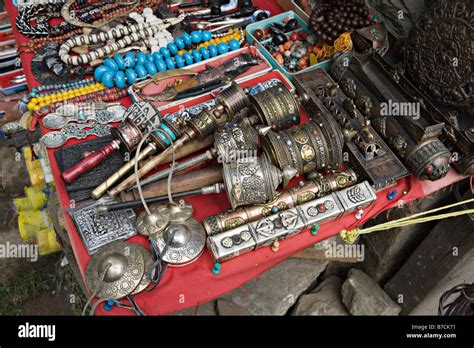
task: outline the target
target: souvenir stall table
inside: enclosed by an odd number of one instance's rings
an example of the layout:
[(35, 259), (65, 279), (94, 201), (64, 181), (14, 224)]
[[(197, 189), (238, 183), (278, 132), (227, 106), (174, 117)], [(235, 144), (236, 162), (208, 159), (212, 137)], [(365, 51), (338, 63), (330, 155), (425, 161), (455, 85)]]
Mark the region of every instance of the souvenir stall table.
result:
[[(435, 181), (420, 181), (412, 175), (398, 180), (395, 186), (377, 192), (376, 202), (356, 218), (356, 214), (353, 213), (338, 219), (321, 224), (318, 230), (313, 233), (308, 229), (290, 238), (280, 241), (278, 251), (273, 251), (271, 247), (264, 247), (238, 257), (221, 264), (220, 272), (212, 272), (215, 265), (206, 249), (196, 261), (183, 267), (169, 267), (159, 285), (151, 292), (144, 291), (132, 297), (146, 315), (164, 315), (199, 305), (223, 295), (249, 281), (289, 257), (316, 243), (336, 235), (342, 230), (350, 230), (362, 224), (386, 210), (429, 195), (460, 180), (461, 176), (452, 169), (443, 179)], [(48, 156), (61, 206), (64, 212), (64, 223), (79, 267), (84, 278), (86, 274), (86, 269), (91, 258), (68, 212), (71, 202), (54, 153), (58, 149), (48, 149)], [(224, 192), (216, 195), (208, 195), (186, 198), (186, 202), (191, 203), (194, 207), (194, 219), (201, 221), (208, 216), (222, 212), (231, 207)], [(21, 59), (30, 89), (39, 85), (31, 71), (32, 53), (21, 53)], [(275, 1), (256, 0), (253, 4), (269, 11), (273, 16), (283, 12)], [(103, 306), (98, 306), (95, 315), (130, 315), (134, 312), (115, 306), (105, 311)], [(18, 14), (17, 8), (8, 0), (5, 5), (13, 24)], [(127, 241), (149, 247), (148, 241), (142, 236), (137, 235)], [(131, 97), (127, 96), (119, 100), (124, 107), (129, 107), (132, 103)], [(21, 43), (29, 40), (14, 29), (17, 42)], [(70, 139), (66, 145), (89, 141), (92, 137), (82, 140)], [(40, 121), (39, 125), (43, 134), (50, 131)], [(301, 114), (302, 123), (306, 123), (308, 115)], [(299, 178), (295, 178), (290, 182), (294, 185), (298, 183)], [(254, 82), (260, 82), (258, 77)], [(180, 107), (175, 106), (174, 111)]]

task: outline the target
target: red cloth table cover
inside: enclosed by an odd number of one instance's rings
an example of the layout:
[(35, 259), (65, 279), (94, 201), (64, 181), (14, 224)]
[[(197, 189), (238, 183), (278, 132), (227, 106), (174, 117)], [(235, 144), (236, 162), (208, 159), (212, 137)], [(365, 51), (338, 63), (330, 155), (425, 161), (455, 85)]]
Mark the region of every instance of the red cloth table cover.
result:
[[(220, 274), (216, 275), (211, 272), (213, 264), (207, 250), (193, 264), (180, 268), (169, 267), (159, 286), (152, 292), (145, 291), (133, 297), (140, 308), (148, 315), (162, 315), (196, 306), (223, 295), (249, 281), (289, 257), (314, 244), (337, 234), (343, 229), (351, 229), (365, 222), (385, 210), (400, 204), (400, 198), (404, 205), (415, 199), (424, 197), (461, 179), (460, 175), (451, 170), (447, 177), (436, 182), (421, 182), (412, 176), (399, 180), (396, 186), (378, 193), (378, 198), (375, 204), (365, 210), (362, 220), (356, 220), (353, 214), (321, 225), (315, 237), (307, 230), (289, 239), (281, 241), (278, 252), (273, 252), (270, 247), (259, 249), (223, 263)], [(65, 227), (83, 278), (90, 258), (76, 229), (67, 211), (71, 203), (54, 156), (54, 149), (48, 149), (48, 155), (61, 206), (64, 211)], [(195, 218), (200, 221), (206, 216), (218, 213), (230, 208), (224, 192), (219, 195), (211, 195), (185, 199), (195, 207)], [(39, 85), (30, 71), (33, 54), (22, 53), (20, 56), (30, 89)], [(17, 44), (29, 40), (19, 33), (15, 25), (15, 19), (18, 14), (17, 9), (7, 0), (5, 5), (12, 24)], [(254, 0), (254, 3), (262, 9), (268, 10), (274, 15), (282, 12), (281, 7), (274, 1)], [(131, 315), (133, 312), (115, 307), (110, 311), (106, 311), (100, 305), (95, 313), (99, 315)], [(137, 236), (128, 240), (148, 247), (147, 239)], [(388, 201), (387, 194), (393, 189), (397, 189), (399, 193), (394, 201)], [(121, 99), (121, 103), (127, 107), (132, 103), (129, 97)], [(79, 141), (71, 139), (66, 145), (71, 145)], [(42, 127), (43, 134), (49, 130)], [(409, 192), (405, 195), (400, 194), (405, 190)]]

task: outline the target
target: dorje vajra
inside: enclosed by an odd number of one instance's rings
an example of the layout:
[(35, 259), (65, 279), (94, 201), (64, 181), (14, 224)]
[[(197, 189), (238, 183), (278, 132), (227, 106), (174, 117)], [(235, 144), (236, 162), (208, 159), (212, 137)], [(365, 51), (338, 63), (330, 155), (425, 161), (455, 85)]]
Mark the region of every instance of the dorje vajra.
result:
[(262, 218), (294, 207), (345, 188), (354, 185), (357, 180), (357, 176), (353, 170), (348, 168), (344, 170), (335, 170), (323, 175), (318, 173), (315, 178), (305, 182), (301, 181), (298, 185), (276, 195), (275, 199), (267, 203), (246, 206), (236, 209), (203, 218), (203, 225), (206, 231), (209, 236), (223, 232)]
[(213, 235), (208, 237), (207, 244), (214, 262), (221, 262), (264, 246), (270, 245), (277, 241), (294, 235), (311, 226), (317, 230), (320, 224), (326, 221), (333, 220), (367, 206), (373, 203), (376, 199), (375, 192), (369, 182), (365, 181), (354, 186), (308, 202), (290, 209), (235, 228), (231, 230)]

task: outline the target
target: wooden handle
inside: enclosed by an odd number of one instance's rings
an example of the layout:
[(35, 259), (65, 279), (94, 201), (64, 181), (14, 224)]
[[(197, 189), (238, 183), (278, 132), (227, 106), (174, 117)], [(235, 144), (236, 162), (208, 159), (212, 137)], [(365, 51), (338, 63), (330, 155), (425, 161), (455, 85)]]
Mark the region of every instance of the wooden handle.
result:
[[(176, 160), (197, 152), (214, 144), (214, 137), (215, 136), (211, 135), (202, 140), (194, 139), (180, 148), (176, 150), (175, 155)], [(172, 154), (170, 154), (164, 158), (164, 163), (172, 162)]]
[(117, 146), (116, 142), (111, 142), (95, 152), (88, 156), (72, 167), (63, 172), (62, 175), (63, 180), (68, 184), (72, 183), (75, 180), (81, 175), (86, 172), (94, 168), (102, 162), (106, 158), (116, 151), (119, 147)]
[[(201, 170), (195, 171), (180, 175), (173, 176), (171, 183), (171, 189), (172, 193), (178, 193), (200, 188), (224, 181), (223, 180), (222, 166), (217, 166), (213, 167), (209, 167)], [(143, 194), (145, 198), (167, 195), (167, 190), (168, 180), (165, 179), (149, 185), (143, 188)], [(127, 193), (123, 192), (120, 197), (122, 201), (126, 201), (139, 199), (138, 190), (137, 189)]]

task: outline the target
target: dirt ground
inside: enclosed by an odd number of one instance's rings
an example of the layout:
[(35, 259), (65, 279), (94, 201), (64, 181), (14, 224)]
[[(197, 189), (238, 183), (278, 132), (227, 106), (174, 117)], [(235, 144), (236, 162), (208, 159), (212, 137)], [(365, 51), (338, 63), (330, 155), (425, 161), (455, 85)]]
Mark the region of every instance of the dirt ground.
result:
[[(2, 273), (0, 278), (0, 315), (79, 315), (85, 302), (84, 296), (69, 266), (60, 266), (64, 255), (60, 252), (45, 256), (40, 256), (38, 262), (31, 262), (19, 259), (0, 258), (0, 269)], [(12, 205), (13, 198), (7, 192), (0, 192), (0, 210), (1, 214), (0, 223), (0, 242), (21, 243), (19, 235), (17, 217)]]

